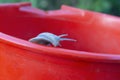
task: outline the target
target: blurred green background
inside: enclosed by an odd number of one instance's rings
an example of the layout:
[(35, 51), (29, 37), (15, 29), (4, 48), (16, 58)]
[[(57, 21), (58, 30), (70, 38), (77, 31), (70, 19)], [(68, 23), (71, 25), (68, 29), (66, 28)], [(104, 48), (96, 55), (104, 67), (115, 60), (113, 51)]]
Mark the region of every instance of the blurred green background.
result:
[(46, 10), (50, 10), (59, 9), (62, 4), (64, 4), (72, 6), (79, 8), (86, 9), (99, 12), (105, 13), (113, 15), (120, 16), (120, 0), (0, 0), (0, 3), (4, 3), (19, 2), (24, 2), (22, 1), (28, 2), (32, 2), (33, 6), (36, 7)]

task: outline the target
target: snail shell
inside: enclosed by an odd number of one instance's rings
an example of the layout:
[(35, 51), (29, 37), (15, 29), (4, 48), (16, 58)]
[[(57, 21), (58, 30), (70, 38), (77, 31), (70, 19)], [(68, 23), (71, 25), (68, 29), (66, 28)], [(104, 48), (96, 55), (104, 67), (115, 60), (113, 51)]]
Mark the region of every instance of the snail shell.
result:
[(54, 47), (61, 46), (60, 43), (60, 41), (66, 41), (64, 40), (69, 41), (77, 41), (74, 39), (67, 38), (63, 38), (61, 37), (68, 36), (68, 34), (63, 34), (58, 36), (54, 34), (47, 32), (43, 32), (45, 33), (40, 33), (39, 35), (35, 37), (30, 39), (29, 41), (34, 43), (46, 45), (48, 46), (52, 44)]

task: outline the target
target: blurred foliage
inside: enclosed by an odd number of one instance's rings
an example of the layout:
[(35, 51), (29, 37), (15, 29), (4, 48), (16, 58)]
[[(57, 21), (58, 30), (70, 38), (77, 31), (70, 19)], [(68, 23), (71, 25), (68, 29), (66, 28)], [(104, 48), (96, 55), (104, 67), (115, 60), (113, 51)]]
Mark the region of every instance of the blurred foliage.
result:
[(114, 15), (119, 16), (120, 16), (120, 0), (0, 0), (0, 3), (4, 3), (19, 2), (24, 2), (22, 1), (26, 2), (29, 1), (27, 2), (32, 2), (33, 6), (36, 7), (46, 10), (50, 10), (59, 9), (62, 4), (73, 6), (79, 8), (91, 10), (99, 12), (101, 12)]

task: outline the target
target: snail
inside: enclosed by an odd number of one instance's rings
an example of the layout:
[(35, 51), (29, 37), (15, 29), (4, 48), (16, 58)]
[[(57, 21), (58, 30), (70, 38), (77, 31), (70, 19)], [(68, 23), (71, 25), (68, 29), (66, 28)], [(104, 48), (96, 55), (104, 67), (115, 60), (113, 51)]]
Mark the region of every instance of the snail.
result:
[(68, 34), (64, 34), (58, 35), (58, 36), (52, 33), (46, 32), (42, 32), (44, 33), (41, 33), (37, 36), (33, 38), (29, 39), (29, 41), (35, 43), (44, 45), (48, 46), (53, 45), (54, 47), (61, 46), (60, 43), (62, 41), (77, 41), (74, 39), (66, 38), (62, 38), (69, 35)]

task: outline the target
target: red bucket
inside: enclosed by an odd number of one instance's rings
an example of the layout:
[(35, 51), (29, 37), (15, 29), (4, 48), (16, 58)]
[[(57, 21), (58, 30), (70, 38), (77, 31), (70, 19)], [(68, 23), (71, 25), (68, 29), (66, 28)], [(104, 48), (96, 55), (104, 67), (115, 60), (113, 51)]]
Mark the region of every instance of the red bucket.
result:
[[(83, 10), (63, 5), (60, 10), (46, 11), (45, 11), (31, 7), (31, 3), (16, 3), (12, 4), (0, 4), (0, 32), (1, 30), (0, 37), (0, 80), (120, 80), (120, 18), (118, 17), (108, 15), (100, 13)], [(69, 38), (72, 38), (77, 40), (77, 42), (62, 42), (62, 47), (49, 47), (28, 42), (28, 38), (29, 39), (33, 37), (42, 32), (50, 32), (56, 34), (56, 35), (65, 34), (65, 33), (69, 34)]]

